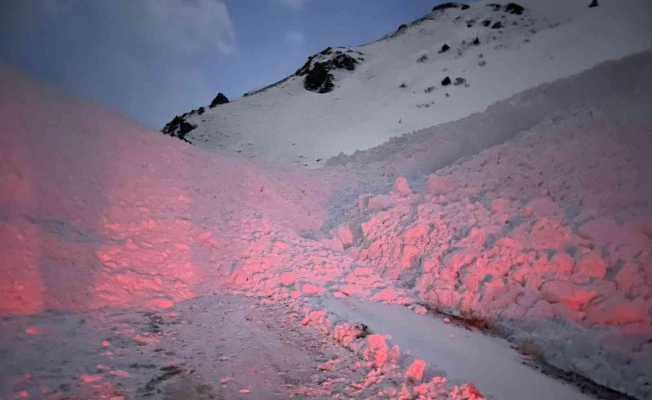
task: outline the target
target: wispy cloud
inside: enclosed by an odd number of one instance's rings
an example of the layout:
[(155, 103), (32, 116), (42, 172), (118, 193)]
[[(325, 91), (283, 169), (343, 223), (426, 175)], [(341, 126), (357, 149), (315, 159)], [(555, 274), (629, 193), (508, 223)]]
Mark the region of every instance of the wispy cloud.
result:
[(0, 14), (0, 54), (5, 54), (10, 62), (27, 64), (32, 71), (38, 73), (44, 71), (55, 81), (79, 95), (107, 103), (155, 127), (192, 104), (213, 96), (214, 84), (206, 66), (214, 65), (237, 50), (235, 28), (225, 0), (3, 0), (3, 10)]
[(38, 0), (24, 0), (24, 9), (42, 10), (33, 12), (45, 22), (60, 24), (66, 22), (67, 30), (83, 24), (81, 20), (89, 17), (106, 17), (93, 19), (94, 32), (112, 32), (106, 38), (109, 42), (124, 40), (135, 41), (152, 48), (166, 47), (166, 51), (190, 53), (201, 49), (214, 49), (226, 54), (233, 50), (235, 38), (233, 23), (226, 5), (223, 0), (121, 0), (101, 1), (51, 0), (44, 3)]
[[(144, 0), (132, 2), (144, 8), (144, 21), (143, 31), (148, 33), (147, 36), (154, 39), (154, 46), (169, 43), (174, 43), (179, 51), (193, 52), (202, 49), (208, 49), (215, 48), (221, 52), (227, 54), (233, 50), (235, 37), (233, 23), (225, 3), (219, 0)], [(156, 37), (149, 33), (158, 33)], [(114, 0), (106, 3), (116, 3)]]

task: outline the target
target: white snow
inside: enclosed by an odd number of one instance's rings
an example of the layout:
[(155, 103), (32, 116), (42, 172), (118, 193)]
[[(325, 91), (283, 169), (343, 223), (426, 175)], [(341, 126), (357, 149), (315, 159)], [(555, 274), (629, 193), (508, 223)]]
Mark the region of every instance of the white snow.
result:
[[(652, 48), (652, 3), (647, 0), (602, 0), (598, 8), (588, 8), (585, 0), (526, 0), (519, 2), (527, 9), (523, 15), (497, 12), (486, 6), (490, 0), (473, 3), (469, 10), (453, 9), (432, 13), (400, 34), (356, 48), (364, 54), (365, 60), (355, 71), (336, 71), (336, 90), (326, 94), (310, 93), (303, 88), (303, 77), (293, 77), (277, 86), (188, 118), (189, 122), (200, 126), (187, 136), (193, 143), (205, 147), (237, 151), (246, 157), (316, 166), (341, 152), (348, 154), (378, 145), (395, 136), (462, 118), (529, 88), (578, 73), (606, 60), (616, 59)], [(441, 82), (447, 76), (465, 78), (468, 85), (442, 87)], [(503, 22), (505, 29), (491, 29), (482, 25), (484, 18)], [(452, 48), (447, 53), (437, 54), (445, 42)], [(477, 37), (481, 40), (478, 46), (470, 44)], [(416, 62), (423, 55), (429, 58), (424, 62)], [(467, 27), (468, 20), (476, 20), (472, 27)]]

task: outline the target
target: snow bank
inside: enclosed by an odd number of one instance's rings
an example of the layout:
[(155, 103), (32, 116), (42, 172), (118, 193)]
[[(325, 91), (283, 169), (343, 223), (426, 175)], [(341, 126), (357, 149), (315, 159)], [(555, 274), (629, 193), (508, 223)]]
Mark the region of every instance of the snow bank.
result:
[[(546, 362), (587, 376), (599, 383), (645, 399), (651, 395), (652, 375), (652, 238), (649, 227), (652, 222), (652, 161), (648, 155), (652, 144), (652, 88), (645, 76), (652, 74), (652, 54), (648, 53), (596, 69), (589, 75), (602, 98), (575, 103), (575, 107), (551, 117), (520, 133), (516, 138), (441, 169), (428, 177), (421, 192), (410, 194), (402, 190), (361, 201), (361, 213), (371, 215), (360, 224), (361, 238), (350, 251), (356, 262), (417, 291), (420, 301), (438, 310), (471, 319), (480, 319), (517, 342), (535, 346)], [(581, 77), (561, 83), (570, 94)], [(409, 158), (410, 138), (406, 138), (408, 151), (396, 145), (395, 151)], [(555, 93), (558, 88), (543, 87), (544, 93)], [(370, 207), (382, 202), (381, 210)]]
[(325, 214), (322, 206), (328, 197), (330, 185), (326, 180), (315, 186), (313, 176), (288, 171), (271, 171), (244, 161), (203, 151), (145, 130), (99, 108), (72, 100), (42, 88), (14, 72), (3, 69), (0, 76), (0, 114), (4, 122), (0, 139), (0, 242), (4, 246), (0, 274), (0, 313), (35, 314), (45, 309), (84, 310), (107, 306), (122, 307), (166, 307), (197, 294), (199, 284), (211, 286), (221, 283), (216, 277), (227, 274), (231, 266), (225, 262), (227, 255), (235, 258), (248, 249), (254, 233), (275, 224), (291, 232), (314, 230), (320, 226)]

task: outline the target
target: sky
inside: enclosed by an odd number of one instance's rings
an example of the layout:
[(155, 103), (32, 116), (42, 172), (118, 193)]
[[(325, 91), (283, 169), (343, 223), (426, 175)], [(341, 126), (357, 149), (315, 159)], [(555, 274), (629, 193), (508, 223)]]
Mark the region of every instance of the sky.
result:
[(223, 92), (232, 100), (253, 89), (260, 88), (290, 75), (304, 63), (307, 57), (329, 46), (358, 45), (372, 41), (425, 14), (441, 0), (2, 0), (0, 7), (0, 62), (80, 98), (96, 102), (120, 112), (150, 128), (159, 129), (174, 116), (209, 103), (218, 92)]

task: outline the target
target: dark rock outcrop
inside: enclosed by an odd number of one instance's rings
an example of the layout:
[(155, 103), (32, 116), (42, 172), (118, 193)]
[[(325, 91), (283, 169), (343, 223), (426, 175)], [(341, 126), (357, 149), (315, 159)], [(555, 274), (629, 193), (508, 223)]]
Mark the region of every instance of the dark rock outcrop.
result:
[(354, 71), (356, 65), (359, 61), (352, 57), (346, 54), (337, 54), (333, 59), (332, 64), (335, 68), (344, 69), (350, 71)]
[(186, 135), (197, 127), (197, 125), (194, 125), (185, 120), (185, 116), (189, 114), (185, 114), (181, 116), (176, 116), (168, 123), (165, 126), (161, 131), (164, 134), (174, 137), (178, 138), (188, 143), (192, 143), (187, 139), (186, 140)]
[(522, 15), (525, 10), (524, 7), (516, 3), (511, 2), (506, 5), (504, 5), (497, 3), (493, 3), (487, 4), (487, 7), (491, 8), (494, 12), (503, 11), (510, 14), (518, 15)]
[(450, 46), (448, 44), (444, 44), (439, 51), (440, 55), (442, 53), (444, 53), (450, 50)]
[(505, 12), (516, 15), (522, 15), (525, 10), (526, 9), (522, 6), (516, 3), (508, 3), (505, 7)]
[(221, 92), (217, 94), (217, 95), (212, 101), (210, 104), (209, 108), (213, 108), (219, 105), (229, 103), (229, 99), (222, 93)]
[(304, 83), (304, 86), (306, 90), (312, 91), (320, 93), (327, 93), (333, 90), (334, 86), (333, 80), (333, 76), (329, 73), (327, 68), (324, 63), (316, 62), (306, 75)]
[(304, 89), (319, 93), (327, 93), (331, 91), (335, 88), (334, 77), (331, 72), (338, 69), (350, 71), (354, 71), (357, 64), (363, 61), (362, 53), (349, 49), (340, 48), (336, 49), (330, 47), (315, 55), (311, 56), (303, 66), (295, 72), (295, 76), (304, 76)]
[(588, 7), (590, 8), (594, 8), (599, 6), (598, 0), (592, 0)]
[(466, 4), (454, 2), (447, 2), (435, 6), (433, 7), (432, 12), (441, 11), (448, 9), (454, 8), (458, 8), (462, 10), (467, 10), (470, 6)]
[(442, 80), (441, 85), (443, 86), (447, 86), (451, 85), (452, 82), (450, 77), (447, 76), (447, 77)]
[(503, 27), (503, 26), (502, 22), (498, 21), (494, 23), (491, 27), (491, 29), (502, 29)]

